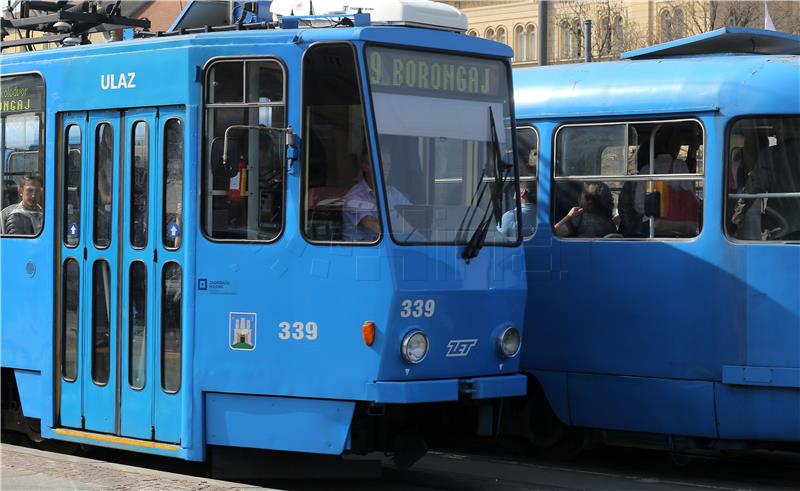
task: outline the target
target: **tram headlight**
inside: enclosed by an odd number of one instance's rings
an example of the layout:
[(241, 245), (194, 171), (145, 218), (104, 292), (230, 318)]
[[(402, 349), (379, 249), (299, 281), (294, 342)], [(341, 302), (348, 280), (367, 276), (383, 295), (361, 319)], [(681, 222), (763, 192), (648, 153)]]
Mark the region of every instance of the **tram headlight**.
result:
[(511, 358), (517, 355), (521, 346), (521, 333), (514, 327), (508, 327), (502, 331), (497, 340), (499, 350), (502, 355), (508, 358)]
[(429, 343), (428, 338), (421, 330), (414, 330), (407, 333), (404, 337), (401, 346), (401, 356), (408, 362), (414, 364), (419, 363), (424, 359), (428, 352), (429, 348)]

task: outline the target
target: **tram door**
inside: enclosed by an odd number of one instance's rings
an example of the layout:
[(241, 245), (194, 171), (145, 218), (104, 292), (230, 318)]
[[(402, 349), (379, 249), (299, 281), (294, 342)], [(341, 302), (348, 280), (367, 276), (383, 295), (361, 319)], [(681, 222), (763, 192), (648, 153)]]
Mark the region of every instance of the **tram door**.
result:
[(62, 149), (61, 341), (60, 420), (62, 426), (135, 438), (171, 442), (180, 442), (180, 387), (181, 383), (183, 296), (183, 263), (180, 250), (182, 227), (184, 124), (181, 110), (136, 109), (124, 111), (63, 114)]

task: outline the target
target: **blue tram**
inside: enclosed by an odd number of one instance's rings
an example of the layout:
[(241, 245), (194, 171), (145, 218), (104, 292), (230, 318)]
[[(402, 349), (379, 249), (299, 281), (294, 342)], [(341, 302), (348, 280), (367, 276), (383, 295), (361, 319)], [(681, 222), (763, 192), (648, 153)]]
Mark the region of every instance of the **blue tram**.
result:
[(768, 31), (726, 28), (625, 54), (621, 61), (521, 69), (514, 72), (521, 177), (536, 184), (538, 225), (534, 237), (525, 243), (528, 292), (523, 369), (531, 377), (530, 410), (533, 443), (546, 451), (568, 453), (595, 441), (675, 449), (780, 447), (800, 443), (800, 56), (800, 37)]
[(406, 464), (420, 456), (418, 417), (430, 403), (470, 401), (491, 417), (493, 400), (526, 393), (525, 377), (518, 372), (526, 283), (520, 234), (499, 233), (497, 226), (504, 214), (518, 214), (509, 47), (462, 35), (466, 17), (444, 4), (395, 1), (387, 14), (378, 8), (303, 17), (285, 14), (279, 21), (196, 29), (189, 27), (147, 38), (2, 56), (3, 231), (0, 282), (4, 419), (42, 437), (203, 460), (210, 445), (338, 455), (376, 449), (406, 453)]

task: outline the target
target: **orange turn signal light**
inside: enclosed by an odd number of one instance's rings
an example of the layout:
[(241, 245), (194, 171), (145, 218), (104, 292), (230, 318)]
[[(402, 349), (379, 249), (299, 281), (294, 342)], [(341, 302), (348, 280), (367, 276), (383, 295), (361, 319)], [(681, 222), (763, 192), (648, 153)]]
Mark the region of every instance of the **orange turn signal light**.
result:
[(365, 321), (362, 325), (362, 336), (364, 341), (367, 346), (371, 346), (374, 342), (376, 333), (376, 327), (374, 322), (370, 321)]

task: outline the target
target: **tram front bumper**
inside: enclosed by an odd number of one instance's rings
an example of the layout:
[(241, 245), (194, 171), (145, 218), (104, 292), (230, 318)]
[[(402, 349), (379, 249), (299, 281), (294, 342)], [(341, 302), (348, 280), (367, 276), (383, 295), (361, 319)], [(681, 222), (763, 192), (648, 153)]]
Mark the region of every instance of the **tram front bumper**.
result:
[(521, 374), (480, 377), (475, 377), (460, 379), (425, 380), (405, 381), (380, 381), (367, 384), (367, 398), (375, 403), (396, 404), (427, 403), (432, 402), (457, 401), (462, 393), (466, 398), (481, 399), (522, 396), (526, 395), (527, 377)]

